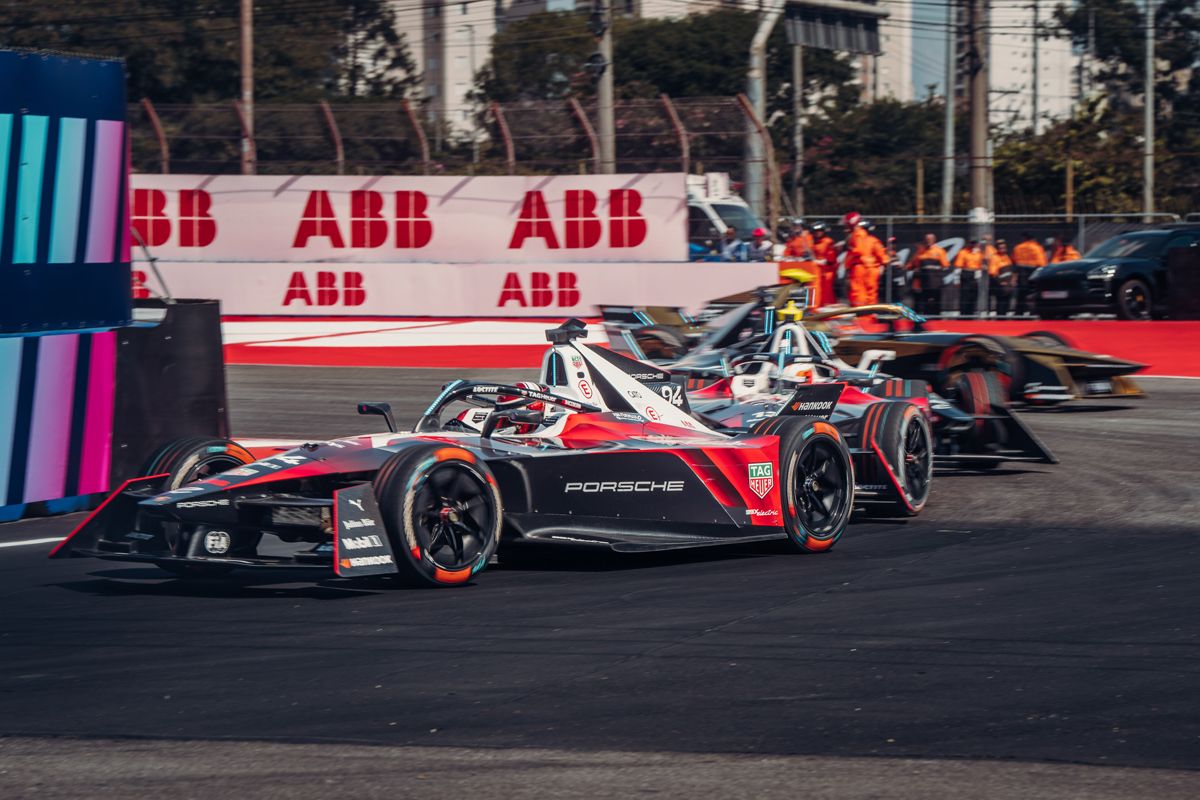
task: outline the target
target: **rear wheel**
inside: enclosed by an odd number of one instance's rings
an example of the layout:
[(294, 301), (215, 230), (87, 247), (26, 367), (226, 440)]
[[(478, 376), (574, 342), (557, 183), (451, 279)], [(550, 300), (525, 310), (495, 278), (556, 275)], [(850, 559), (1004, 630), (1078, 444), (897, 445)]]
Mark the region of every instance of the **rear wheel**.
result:
[[(991, 416), (1006, 406), (1006, 394), (1002, 388), (999, 377), (994, 372), (972, 371), (960, 376), (954, 387), (954, 393), (961, 409), (977, 417)], [(1000, 419), (977, 419), (963, 442), (965, 452), (985, 455), (1003, 448), (1007, 442), (1006, 430)], [(1000, 460), (991, 462), (979, 461), (976, 465), (986, 469), (998, 466)]]
[(863, 417), (864, 447), (875, 449), (876, 458), (882, 458), (891, 474), (888, 478), (898, 484), (899, 499), (889, 504), (873, 504), (869, 511), (876, 515), (917, 515), (926, 505), (932, 484), (933, 462), (933, 442), (929, 423), (919, 407), (911, 403), (887, 402), (873, 405)]
[(382, 517), (394, 551), (401, 578), (413, 586), (446, 586), (464, 583), (487, 566), (498, 545), (502, 518), (500, 495), (494, 478), (486, 466), (471, 452), (457, 447), (436, 445), (417, 447), (397, 453), (386, 462), (375, 478), (374, 486)]
[(779, 482), (785, 527), (789, 541), (794, 549), (804, 552), (822, 552), (831, 549), (840, 537), (848, 522), (853, 504), (854, 476), (848, 449), (839, 431), (829, 422), (808, 417), (776, 417), (758, 422), (751, 430), (751, 434), (779, 436)]
[(1011, 395), (1015, 400), (1024, 389), (1024, 371), (1020, 356), (1002, 339), (984, 335), (973, 335), (965, 337), (946, 348), (939, 360), (938, 393), (945, 396), (953, 393), (962, 375), (974, 371), (993, 372), (997, 377), (1006, 397)]
[(1115, 295), (1116, 305), (1116, 312), (1119, 318), (1127, 320), (1151, 320), (1152, 294), (1148, 285), (1140, 279), (1131, 279), (1122, 283), (1118, 288)]

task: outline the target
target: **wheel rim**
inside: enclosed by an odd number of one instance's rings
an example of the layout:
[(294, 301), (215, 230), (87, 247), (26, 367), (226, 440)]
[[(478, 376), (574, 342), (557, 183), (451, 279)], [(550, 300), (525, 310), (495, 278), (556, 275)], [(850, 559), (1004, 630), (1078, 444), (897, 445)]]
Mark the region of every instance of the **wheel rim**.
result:
[(901, 479), (909, 494), (911, 503), (919, 504), (925, 500), (930, 484), (930, 467), (932, 456), (925, 428), (912, 419), (906, 429), (902, 446)]
[(849, 491), (847, 470), (841, 453), (834, 443), (822, 438), (812, 440), (799, 456), (794, 473), (793, 484), (793, 496), (796, 501), (796, 511), (802, 526), (806, 532), (818, 538), (835, 533), (838, 529)]
[(494, 511), (489, 501), (490, 491), (481, 475), (463, 465), (444, 463), (435, 467), (426, 474), (416, 489), (413, 507), (415, 530), (421, 550), (439, 567), (448, 571), (462, 569), (474, 564), (487, 547), (488, 535), (495, 525)]
[(1122, 294), (1123, 303), (1130, 316), (1136, 318), (1145, 318), (1149, 312), (1149, 307), (1147, 293), (1144, 287), (1139, 284), (1133, 284), (1125, 287)]

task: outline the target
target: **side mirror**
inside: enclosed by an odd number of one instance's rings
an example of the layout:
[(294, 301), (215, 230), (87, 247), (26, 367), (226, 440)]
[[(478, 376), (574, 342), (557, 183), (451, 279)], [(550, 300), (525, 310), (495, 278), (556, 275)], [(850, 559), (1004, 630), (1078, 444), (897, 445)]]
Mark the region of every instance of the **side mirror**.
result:
[(509, 410), (495, 410), (484, 423), (481, 433), (481, 438), (489, 438), (502, 421), (506, 421), (516, 424), (541, 424), (544, 419), (544, 412), (540, 410), (522, 409), (513, 409)]
[(357, 405), (357, 412), (361, 415), (378, 415), (383, 417), (387, 425), (389, 432), (396, 432), (397, 429), (390, 404), (385, 402), (372, 403), (370, 402), (362, 402)]

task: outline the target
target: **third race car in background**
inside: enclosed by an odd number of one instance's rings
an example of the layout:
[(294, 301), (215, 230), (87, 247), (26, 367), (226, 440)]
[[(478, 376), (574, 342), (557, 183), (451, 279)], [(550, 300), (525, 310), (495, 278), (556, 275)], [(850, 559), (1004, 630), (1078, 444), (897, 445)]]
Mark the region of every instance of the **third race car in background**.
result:
[(902, 305), (878, 305), (854, 308), (842, 307), (806, 312), (803, 287), (785, 283), (717, 299), (693, 316), (678, 307), (600, 306), (605, 329), (613, 348), (659, 364), (690, 370), (719, 367), (722, 360), (761, 350), (774, 318), (796, 320), (802, 316), (807, 328), (822, 335), (834, 354), (862, 371), (874, 368), (893, 377), (926, 381), (939, 396), (954, 397), (962, 375), (974, 371), (993, 372), (998, 382), (996, 393), (1001, 402), (1034, 405), (1059, 405), (1070, 401), (1141, 397), (1144, 393), (1130, 375), (1144, 368), (1143, 364), (1076, 349), (1065, 337), (1050, 331), (1032, 331), (1020, 337), (926, 330), (923, 319)]

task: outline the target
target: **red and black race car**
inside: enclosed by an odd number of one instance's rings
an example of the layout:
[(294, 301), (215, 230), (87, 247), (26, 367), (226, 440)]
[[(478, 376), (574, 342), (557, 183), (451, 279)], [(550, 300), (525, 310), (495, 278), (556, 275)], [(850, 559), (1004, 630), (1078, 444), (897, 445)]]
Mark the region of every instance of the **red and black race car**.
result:
[(417, 585), (460, 585), (485, 568), (498, 548), (523, 540), (631, 551), (664, 550), (763, 540), (786, 540), (798, 551), (828, 551), (844, 531), (854, 502), (854, 472), (843, 435), (826, 418), (788, 405), (738, 431), (713, 429), (675, 403), (683, 394), (667, 373), (599, 347), (579, 343), (585, 325), (574, 320), (548, 332), (547, 386), (454, 381), (446, 386), (409, 433), (397, 433), (387, 404), (359, 404), (359, 412), (384, 415), (390, 432), (326, 441), (277, 443), (263, 447), (224, 440), (189, 439), (163, 447), (141, 475), (118, 488), (50, 554), (152, 563), (177, 574), (220, 574), (233, 569), (310, 568), (349, 577), (395, 573)]

